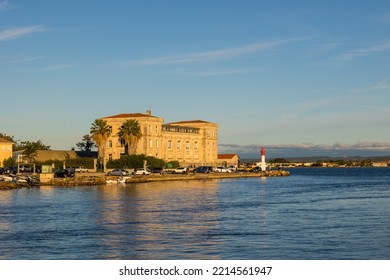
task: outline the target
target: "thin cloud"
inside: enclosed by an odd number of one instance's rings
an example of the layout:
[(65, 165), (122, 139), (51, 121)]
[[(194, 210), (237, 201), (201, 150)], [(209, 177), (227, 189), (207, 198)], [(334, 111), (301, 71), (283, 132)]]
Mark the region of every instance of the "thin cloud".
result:
[(385, 89), (390, 89), (390, 78), (388, 79), (386, 79), (379, 82), (374, 86), (374, 89), (382, 90)]
[(48, 29), (41, 25), (37, 25), (35, 26), (23, 27), (11, 28), (0, 31), (0, 42), (5, 41), (14, 40), (30, 34), (35, 33), (46, 31)]
[(63, 70), (69, 68), (73, 66), (73, 64), (61, 64), (59, 65), (55, 65), (43, 68), (43, 69), (40, 70), (44, 71), (56, 71)]
[(208, 72), (200, 73), (196, 76), (203, 76), (207, 77), (218, 76), (230, 75), (246, 73), (256, 72), (256, 70), (254, 69), (238, 69), (234, 70), (218, 71), (212, 72)]
[(256, 144), (247, 145), (231, 144), (219, 144), (219, 147), (225, 150), (229, 150), (247, 152), (255, 152), (260, 150), (263, 145), (268, 149), (275, 150), (292, 150), (290, 149), (303, 150), (309, 149), (318, 150), (363, 150), (390, 151), (390, 142), (358, 142), (360, 143), (352, 144), (339, 143), (329, 144), (316, 144), (312, 143), (290, 144), (276, 144), (272, 145)]
[(8, 1), (1, 1), (0, 4), (0, 12), (3, 11), (9, 10), (13, 8), (9, 3)]
[(188, 54), (149, 58), (139, 60), (129, 61), (125, 63), (128, 66), (141, 66), (164, 65), (186, 64), (189, 63), (198, 63), (210, 61), (226, 60), (260, 53), (264, 51), (268, 50), (286, 43), (293, 41), (294, 40), (287, 40), (283, 41), (274, 41), (245, 45), (240, 47), (234, 48), (211, 51), (201, 52)]
[(384, 23), (390, 23), (390, 13), (388, 13), (383, 15), (382, 15), (378, 18), (379, 22)]
[(0, 64), (14, 64), (25, 63), (38, 60), (43, 58), (43, 56), (36, 56), (34, 57), (30, 57), (18, 59), (2, 61), (0, 61)]
[(342, 54), (335, 58), (334, 59), (334, 60), (341, 61), (348, 61), (356, 58), (370, 56), (377, 55), (385, 52), (389, 52), (390, 50), (390, 40), (389, 40), (385, 42), (368, 48), (364, 48), (352, 50)]

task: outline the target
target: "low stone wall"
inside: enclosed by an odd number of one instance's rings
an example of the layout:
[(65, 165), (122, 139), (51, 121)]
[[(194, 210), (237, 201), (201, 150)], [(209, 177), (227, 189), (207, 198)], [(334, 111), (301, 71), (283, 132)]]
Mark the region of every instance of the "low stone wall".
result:
[(47, 185), (66, 186), (86, 186), (99, 185), (106, 184), (106, 178), (103, 176), (94, 176), (84, 175), (80, 175), (73, 178), (72, 177), (64, 178), (54, 178), (48, 182), (46, 183), (42, 183), (42, 185)]

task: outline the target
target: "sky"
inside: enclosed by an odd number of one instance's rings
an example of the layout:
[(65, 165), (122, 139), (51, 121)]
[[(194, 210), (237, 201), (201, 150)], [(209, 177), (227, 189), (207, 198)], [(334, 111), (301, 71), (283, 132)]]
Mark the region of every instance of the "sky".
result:
[(149, 1), (133, 0), (125, 1), (71, 0), (63, 1), (41, 0), (0, 0), (0, 132), (13, 135), (16, 140), (40, 141), (54, 149), (70, 150), (89, 131), (92, 122), (97, 118), (123, 113), (143, 113), (150, 108), (153, 115), (164, 118), (165, 122), (201, 119), (219, 124), (219, 153), (238, 153), (245, 156), (258, 155), (261, 146), (265, 146), (269, 157), (305, 156), (318, 154), (333, 156), (358, 155), (390, 155), (390, 0), (355, 1), (337, 0), (317, 1), (207, 0), (187, 1), (173, 0)]

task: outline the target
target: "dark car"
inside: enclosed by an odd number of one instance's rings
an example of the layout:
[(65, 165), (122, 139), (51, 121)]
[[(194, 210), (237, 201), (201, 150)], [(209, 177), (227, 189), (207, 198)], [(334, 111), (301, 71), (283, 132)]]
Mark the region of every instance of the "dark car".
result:
[(158, 174), (163, 175), (164, 173), (164, 168), (160, 167), (153, 167), (151, 172), (154, 174)]
[(4, 174), (4, 168), (1, 168), (0, 166), (0, 175)]
[(75, 172), (73, 168), (67, 168), (63, 169), (59, 169), (54, 172), (55, 177), (59, 178), (74, 177)]
[(10, 166), (12, 167), (9, 167), (4, 170), (4, 174), (9, 174), (9, 175), (13, 174), (17, 174), (18, 170), (19, 169), (15, 166)]
[(196, 173), (208, 173), (212, 172), (212, 167), (210, 166), (201, 166), (197, 167), (194, 171)]

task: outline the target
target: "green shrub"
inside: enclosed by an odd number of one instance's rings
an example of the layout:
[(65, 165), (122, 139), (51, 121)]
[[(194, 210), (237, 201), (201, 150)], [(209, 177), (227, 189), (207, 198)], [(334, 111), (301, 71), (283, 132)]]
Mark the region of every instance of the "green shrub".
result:
[(106, 167), (110, 169), (127, 168), (141, 168), (145, 165), (144, 164), (145, 159), (147, 162), (147, 166), (154, 167), (162, 167), (165, 165), (165, 161), (162, 160), (151, 156), (146, 157), (146, 156), (142, 154), (143, 155), (127, 155), (123, 156), (119, 159), (115, 160), (111, 160), (107, 162)]

